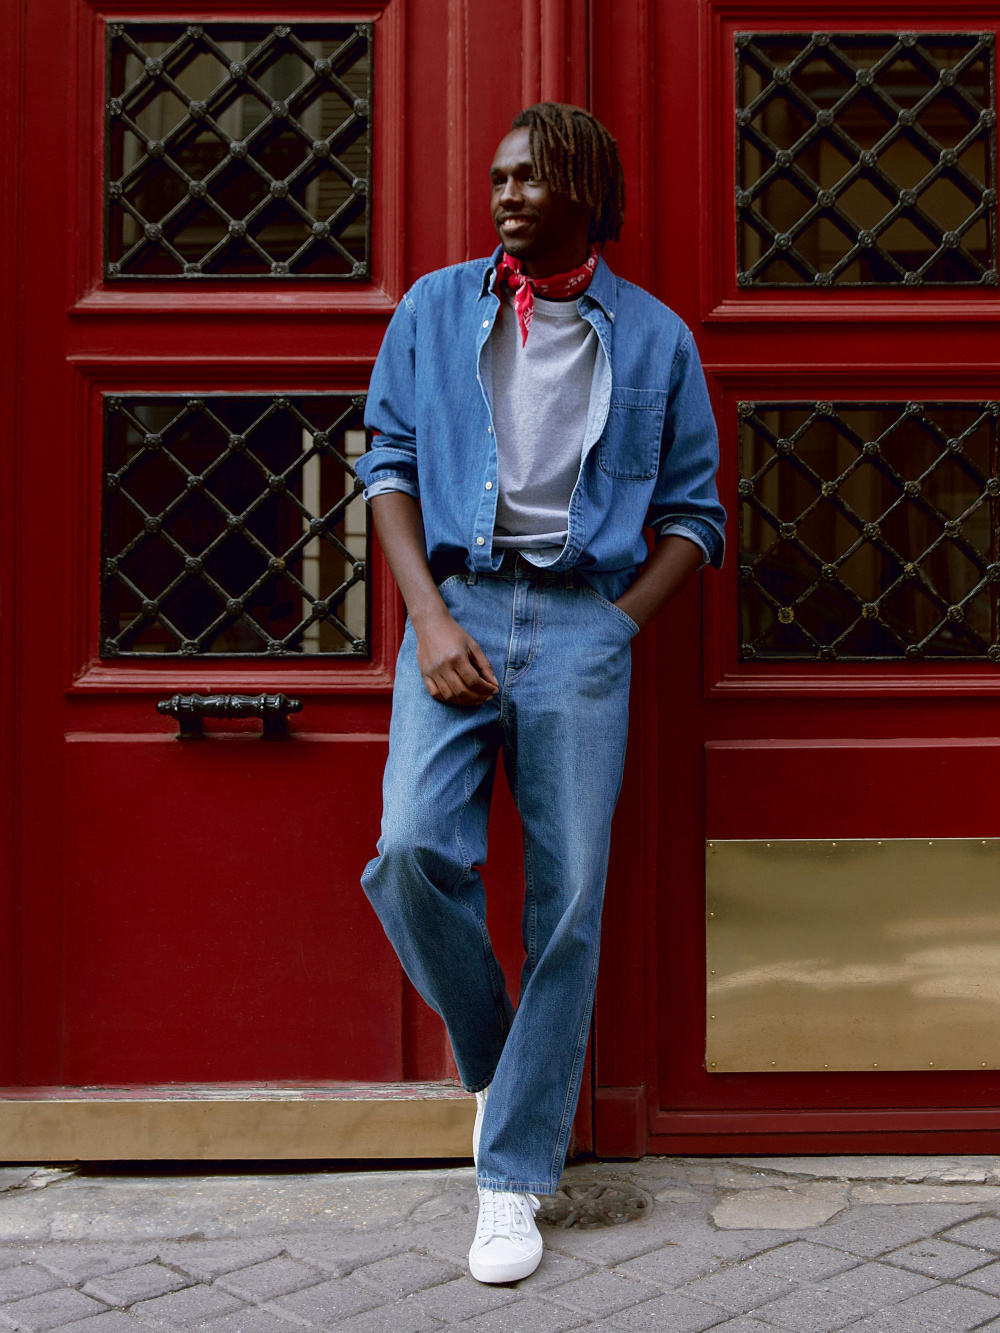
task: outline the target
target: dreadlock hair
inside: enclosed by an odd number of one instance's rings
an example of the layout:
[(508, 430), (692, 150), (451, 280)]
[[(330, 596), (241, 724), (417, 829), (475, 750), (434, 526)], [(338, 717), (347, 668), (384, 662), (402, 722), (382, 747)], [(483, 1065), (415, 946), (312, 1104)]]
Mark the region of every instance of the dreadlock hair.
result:
[(544, 101), (522, 110), (514, 119), (511, 129), (528, 128), (532, 171), (539, 179), (547, 181), (552, 189), (592, 208), (589, 241), (599, 243), (618, 239), (623, 225), (625, 201), (624, 179), (616, 141), (602, 124), (587, 111), (572, 105)]

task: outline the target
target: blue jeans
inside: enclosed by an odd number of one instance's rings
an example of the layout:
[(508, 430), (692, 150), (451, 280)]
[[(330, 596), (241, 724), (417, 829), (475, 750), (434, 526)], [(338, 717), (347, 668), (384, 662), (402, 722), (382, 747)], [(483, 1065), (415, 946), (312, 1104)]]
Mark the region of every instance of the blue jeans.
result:
[[(482, 645), (502, 689), (492, 700), (471, 708), (453, 708), (430, 698), (417, 666), (415, 632), (408, 620), (397, 664), (379, 853), (363, 872), (363, 886), (413, 985), (446, 1024), (463, 1085), (471, 1092), (491, 1086), (482, 1128), (477, 1177), (480, 1187), (548, 1194), (558, 1188), (578, 1097), (598, 964), (600, 926), (612, 817), (621, 786), (627, 730), (631, 640), (637, 628), (627, 615), (588, 587), (568, 586), (565, 574), (540, 584), (518, 575), (505, 576), (452, 575), (439, 588), (452, 616)], [(486, 858), (487, 824), (496, 764), (501, 751), (524, 831), (525, 898), (522, 925), (525, 954), (519, 1006), (514, 1012), (487, 930), (485, 890), (477, 868)]]

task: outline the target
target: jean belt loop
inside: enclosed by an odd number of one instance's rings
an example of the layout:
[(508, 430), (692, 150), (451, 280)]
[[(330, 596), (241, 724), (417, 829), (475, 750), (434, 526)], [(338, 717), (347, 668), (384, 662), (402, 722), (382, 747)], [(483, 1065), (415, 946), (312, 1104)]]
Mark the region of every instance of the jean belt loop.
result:
[(574, 573), (572, 569), (565, 570), (565, 586), (567, 590), (573, 589), (575, 585)]
[(477, 585), (478, 575), (475, 570), (467, 572), (466, 579), (467, 586), (473, 586)]

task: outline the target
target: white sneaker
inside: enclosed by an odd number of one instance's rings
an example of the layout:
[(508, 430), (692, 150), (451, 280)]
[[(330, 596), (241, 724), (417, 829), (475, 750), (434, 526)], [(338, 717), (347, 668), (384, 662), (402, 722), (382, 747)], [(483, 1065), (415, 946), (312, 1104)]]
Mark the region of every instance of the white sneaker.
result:
[(489, 1084), (485, 1089), (474, 1094), (477, 1102), (477, 1106), (472, 1139), (472, 1148), (474, 1164), (478, 1166), (478, 1156), (483, 1117), (490, 1086)]
[(539, 1198), (530, 1194), (479, 1188), (479, 1213), (476, 1235), (469, 1253), (469, 1266), (472, 1277), (483, 1283), (509, 1283), (528, 1277), (538, 1267), (543, 1253), (543, 1243), (533, 1215), (539, 1206)]

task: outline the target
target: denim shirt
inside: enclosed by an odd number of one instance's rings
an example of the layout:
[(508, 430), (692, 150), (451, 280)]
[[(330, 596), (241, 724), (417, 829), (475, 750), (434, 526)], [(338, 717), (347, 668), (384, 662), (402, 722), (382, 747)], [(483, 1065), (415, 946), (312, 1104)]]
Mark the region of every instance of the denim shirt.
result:
[[(569, 503), (567, 540), (562, 550), (543, 562), (554, 570), (575, 569), (600, 593), (612, 601), (626, 591), (648, 554), (642, 528), (648, 524), (660, 537), (672, 531), (694, 540), (712, 566), (722, 565), (725, 513), (716, 493), (717, 434), (699, 358), (690, 332), (674, 313), (642, 289), (617, 277), (600, 258), (591, 282), (576, 304), (582, 317), (592, 324), (599, 338), (579, 475)], [(504, 551), (492, 549), (498, 491), (497, 451), (493, 426), (490, 336), (500, 308), (495, 272), (496, 255), (428, 273), (406, 293), (389, 324), (370, 382), (365, 421), (375, 436), (371, 449), (355, 463), (368, 500), (389, 491), (402, 491), (420, 500), (431, 569), (463, 559), (470, 572), (488, 573), (499, 568)]]

